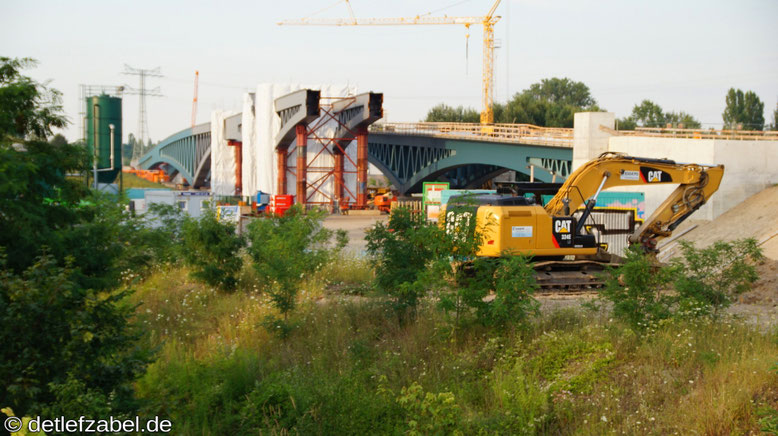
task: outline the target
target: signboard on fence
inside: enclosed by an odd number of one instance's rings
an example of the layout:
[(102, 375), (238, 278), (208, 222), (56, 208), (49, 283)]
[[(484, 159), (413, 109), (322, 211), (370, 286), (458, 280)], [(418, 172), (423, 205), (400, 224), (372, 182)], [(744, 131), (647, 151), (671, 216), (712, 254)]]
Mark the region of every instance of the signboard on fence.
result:
[(442, 191), (449, 189), (450, 185), (448, 182), (423, 182), (423, 207), (428, 221), (438, 221), (438, 216), (440, 212)]
[(217, 206), (217, 219), (221, 222), (229, 222), (238, 223), (240, 216), (240, 206), (234, 205), (235, 206), (229, 205), (231, 206)]

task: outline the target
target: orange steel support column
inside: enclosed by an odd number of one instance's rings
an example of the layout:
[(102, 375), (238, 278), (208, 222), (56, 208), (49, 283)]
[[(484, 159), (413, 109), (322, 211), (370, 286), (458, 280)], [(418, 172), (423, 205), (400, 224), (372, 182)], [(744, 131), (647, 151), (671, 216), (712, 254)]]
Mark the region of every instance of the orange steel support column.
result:
[(228, 141), (228, 146), (235, 146), (235, 158), (236, 166), (235, 175), (236, 179), (235, 186), (235, 196), (242, 196), (242, 141)]
[(334, 164), (335, 186), (335, 190), (334, 195), (337, 200), (342, 203), (343, 195), (343, 188), (344, 182), (343, 178), (344, 164), (344, 157), (340, 150), (336, 150), (334, 154)]
[(297, 144), (296, 150), (297, 156), (297, 168), (296, 172), (297, 188), (297, 203), (305, 205), (307, 197), (307, 132), (305, 124), (299, 124), (296, 126)]
[(277, 153), (277, 195), (286, 195), (287, 189), (287, 179), (286, 175), (287, 171), (287, 149), (278, 149), (276, 153)]
[(368, 146), (367, 133), (367, 129), (363, 127), (358, 131), (356, 136), (357, 140), (357, 194), (356, 207), (360, 209), (366, 208), (367, 204), (367, 193), (366, 189), (367, 185), (367, 175), (368, 163), (367, 152)]

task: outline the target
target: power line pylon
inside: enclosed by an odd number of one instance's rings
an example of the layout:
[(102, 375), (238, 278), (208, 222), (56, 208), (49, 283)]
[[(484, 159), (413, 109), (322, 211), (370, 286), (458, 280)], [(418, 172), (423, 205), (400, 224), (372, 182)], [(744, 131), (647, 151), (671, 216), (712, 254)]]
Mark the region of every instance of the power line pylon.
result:
[(139, 76), (139, 87), (135, 88), (128, 86), (125, 87), (125, 93), (139, 95), (138, 138), (132, 152), (132, 163), (134, 166), (143, 152), (143, 148), (145, 145), (148, 134), (148, 129), (146, 105), (146, 97), (161, 97), (160, 88), (146, 89), (146, 77), (163, 77), (159, 67), (152, 69), (138, 69), (125, 64), (123, 74)]

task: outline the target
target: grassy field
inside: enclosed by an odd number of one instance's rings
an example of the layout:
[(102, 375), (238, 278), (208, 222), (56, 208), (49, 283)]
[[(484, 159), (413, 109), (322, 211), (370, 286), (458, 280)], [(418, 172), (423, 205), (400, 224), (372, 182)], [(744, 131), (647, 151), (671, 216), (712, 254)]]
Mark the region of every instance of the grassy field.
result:
[(206, 435), (241, 434), (729, 434), (754, 434), (778, 425), (778, 331), (760, 332), (734, 319), (666, 322), (641, 335), (610, 318), (608, 314), (575, 309), (546, 310), (523, 329), (501, 329), (470, 325), (456, 332), (430, 300), (423, 304), (414, 320), (401, 326), (392, 311), (370, 293), (372, 272), (364, 260), (344, 257), (311, 276), (302, 287), (300, 306), (292, 320), (296, 327), (286, 339), (268, 331), (266, 317), (274, 312), (248, 266), (240, 277), (242, 290), (226, 295), (190, 280), (184, 267), (158, 271), (137, 286), (138, 317), (152, 332), (148, 340), (159, 347), (158, 359), (136, 386), (145, 404), (144, 414), (170, 417), (176, 433)]

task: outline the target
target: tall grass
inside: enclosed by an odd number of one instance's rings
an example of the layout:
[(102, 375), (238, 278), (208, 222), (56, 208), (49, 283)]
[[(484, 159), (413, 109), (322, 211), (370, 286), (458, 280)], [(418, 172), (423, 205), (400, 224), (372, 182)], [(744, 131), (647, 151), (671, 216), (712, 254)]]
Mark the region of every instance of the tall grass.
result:
[(775, 408), (778, 401), (778, 374), (769, 370), (778, 360), (778, 332), (767, 335), (737, 321), (667, 321), (640, 335), (610, 318), (573, 308), (545, 312), (523, 329), (500, 329), (471, 326), (455, 333), (431, 301), (422, 304), (415, 322), (398, 325), (394, 312), (377, 299), (332, 298), (336, 292), (350, 292), (341, 284), (369, 285), (373, 273), (358, 260), (339, 260), (308, 278), (295, 319), (297, 327), (286, 340), (266, 332), (261, 320), (272, 311), (258, 284), (232, 294), (221, 294), (188, 280), (184, 269), (156, 273), (141, 285), (134, 298), (144, 302), (137, 313), (154, 331), (152, 340), (161, 347), (159, 357), (136, 387), (147, 403), (147, 412), (171, 417), (176, 433), (206, 435), (261, 433), (340, 434), (398, 434), (417, 428), (448, 429), (454, 424), (465, 434), (604, 434), (719, 434), (759, 432), (759, 408)]

